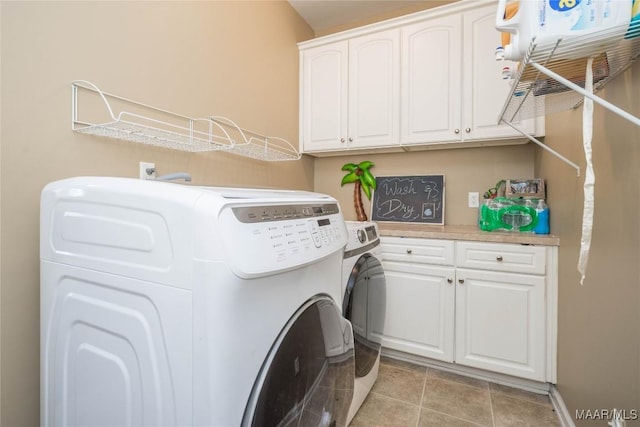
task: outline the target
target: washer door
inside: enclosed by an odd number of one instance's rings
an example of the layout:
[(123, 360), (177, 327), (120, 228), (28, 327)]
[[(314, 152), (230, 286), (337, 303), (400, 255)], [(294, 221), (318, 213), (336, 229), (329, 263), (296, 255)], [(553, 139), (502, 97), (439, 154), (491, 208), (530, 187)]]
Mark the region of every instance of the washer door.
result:
[(385, 318), (386, 304), (386, 281), (383, 268), (379, 260), (369, 253), (365, 253), (356, 262), (348, 279), (343, 302), (343, 315), (352, 323), (354, 334), (355, 349), (356, 377), (364, 377), (371, 371), (380, 353)]
[(353, 397), (354, 377), (354, 357), (353, 336), (350, 324), (343, 318), (339, 309), (330, 297), (318, 295), (305, 303), (291, 318), (278, 337), (263, 365), (252, 391), (243, 419), (243, 426), (285, 426), (314, 425), (319, 426), (346, 425), (348, 412)]

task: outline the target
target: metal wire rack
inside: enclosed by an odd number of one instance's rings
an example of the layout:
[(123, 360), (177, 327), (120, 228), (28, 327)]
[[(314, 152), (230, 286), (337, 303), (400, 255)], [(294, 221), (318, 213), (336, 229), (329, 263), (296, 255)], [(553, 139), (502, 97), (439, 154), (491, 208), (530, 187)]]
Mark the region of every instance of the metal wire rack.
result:
[[(519, 65), (511, 92), (498, 119), (512, 122), (518, 113), (520, 118), (529, 118), (576, 108), (582, 104), (585, 95), (583, 91), (585, 84), (584, 78), (588, 57), (594, 57), (593, 68), (593, 92), (596, 93), (630, 66), (640, 55), (640, 37), (629, 39), (623, 39), (625, 27), (621, 29), (615, 27), (581, 37), (564, 40), (560, 38), (554, 43), (539, 45), (533, 40), (525, 57)], [(613, 43), (603, 43), (602, 40), (611, 40), (616, 33), (621, 36)]]
[[(640, 119), (601, 98), (595, 94), (629, 67), (640, 55), (640, 26), (633, 25), (633, 38), (626, 39), (622, 37), (632, 28), (627, 26), (615, 27), (593, 33), (579, 38), (557, 39), (555, 43), (546, 43), (538, 46), (534, 38), (523, 60), (519, 65), (510, 93), (498, 118), (498, 123), (502, 122), (519, 131), (512, 123), (515, 118), (530, 118), (576, 108), (580, 106), (586, 97), (640, 127)], [(579, 166), (525, 132), (520, 131), (527, 138), (574, 168), (580, 173)], [(586, 68), (589, 58), (593, 58), (592, 68), (593, 76), (593, 92), (585, 91), (585, 80)]]
[[(279, 161), (298, 160), (301, 156), (289, 142), (279, 137), (269, 137), (241, 128), (233, 121), (224, 117), (194, 118), (178, 114), (115, 95), (104, 92), (91, 82), (80, 80), (72, 82), (72, 131), (191, 152), (221, 151), (265, 161)], [(82, 97), (82, 120), (80, 116), (80, 101)], [(114, 114), (114, 107), (119, 109), (118, 115)]]
[(269, 161), (277, 161), (298, 160), (301, 156), (298, 152), (287, 140), (277, 137), (269, 137), (241, 128), (235, 123), (226, 117), (218, 116), (211, 116), (210, 120), (224, 132), (226, 136), (234, 142), (233, 146), (229, 151), (231, 153), (260, 160)]

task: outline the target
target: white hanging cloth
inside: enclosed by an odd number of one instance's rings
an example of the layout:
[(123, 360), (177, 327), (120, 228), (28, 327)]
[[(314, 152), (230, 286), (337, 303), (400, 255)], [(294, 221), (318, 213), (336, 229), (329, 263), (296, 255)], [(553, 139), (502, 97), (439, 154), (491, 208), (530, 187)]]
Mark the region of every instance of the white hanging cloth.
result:
[[(592, 161), (593, 112), (593, 102), (591, 98), (585, 97), (583, 107), (583, 146), (585, 154), (586, 165), (584, 185), (584, 200), (581, 245), (577, 269), (581, 275), (580, 284), (583, 285), (585, 280), (591, 243), (594, 211), (594, 192), (595, 178)], [(587, 62), (585, 81), (585, 90), (592, 94), (593, 92), (593, 76), (592, 69), (593, 57), (590, 57)]]

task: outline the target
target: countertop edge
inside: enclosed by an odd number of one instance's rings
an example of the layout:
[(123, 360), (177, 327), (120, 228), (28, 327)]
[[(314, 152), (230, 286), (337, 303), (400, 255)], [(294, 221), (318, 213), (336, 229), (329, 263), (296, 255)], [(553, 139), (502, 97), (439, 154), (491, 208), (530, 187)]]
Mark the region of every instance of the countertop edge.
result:
[(558, 236), (554, 235), (540, 235), (528, 233), (494, 232), (488, 232), (480, 230), (476, 226), (462, 225), (449, 225), (439, 226), (420, 224), (388, 223), (377, 222), (381, 237), (407, 237), (431, 239), (477, 241), (483, 242), (523, 244), (553, 246), (559, 246), (560, 240)]

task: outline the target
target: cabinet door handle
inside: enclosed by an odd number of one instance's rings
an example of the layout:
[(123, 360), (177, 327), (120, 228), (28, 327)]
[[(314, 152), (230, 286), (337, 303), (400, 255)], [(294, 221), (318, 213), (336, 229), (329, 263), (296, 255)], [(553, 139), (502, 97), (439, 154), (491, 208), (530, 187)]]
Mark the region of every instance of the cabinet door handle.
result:
[(407, 249), (406, 252), (408, 254), (412, 254), (412, 249)]
[(461, 278), (462, 279), (458, 279), (458, 283), (460, 284), (464, 284), (465, 280)]
[(353, 142), (353, 138), (351, 136), (349, 139), (349, 142)]
[(471, 129), (470, 128), (466, 128), (465, 131), (468, 133), (470, 133)]
[(501, 256), (497, 256), (496, 259), (498, 262), (502, 262), (503, 261), (503, 257)]
[(345, 141), (345, 138), (341, 138), (340, 141), (342, 143), (346, 142)]
[(450, 284), (453, 283), (453, 279), (451, 278), (447, 278), (447, 282)]
[(454, 132), (455, 134), (459, 134), (460, 132), (460, 130), (459, 129), (455, 129)]

